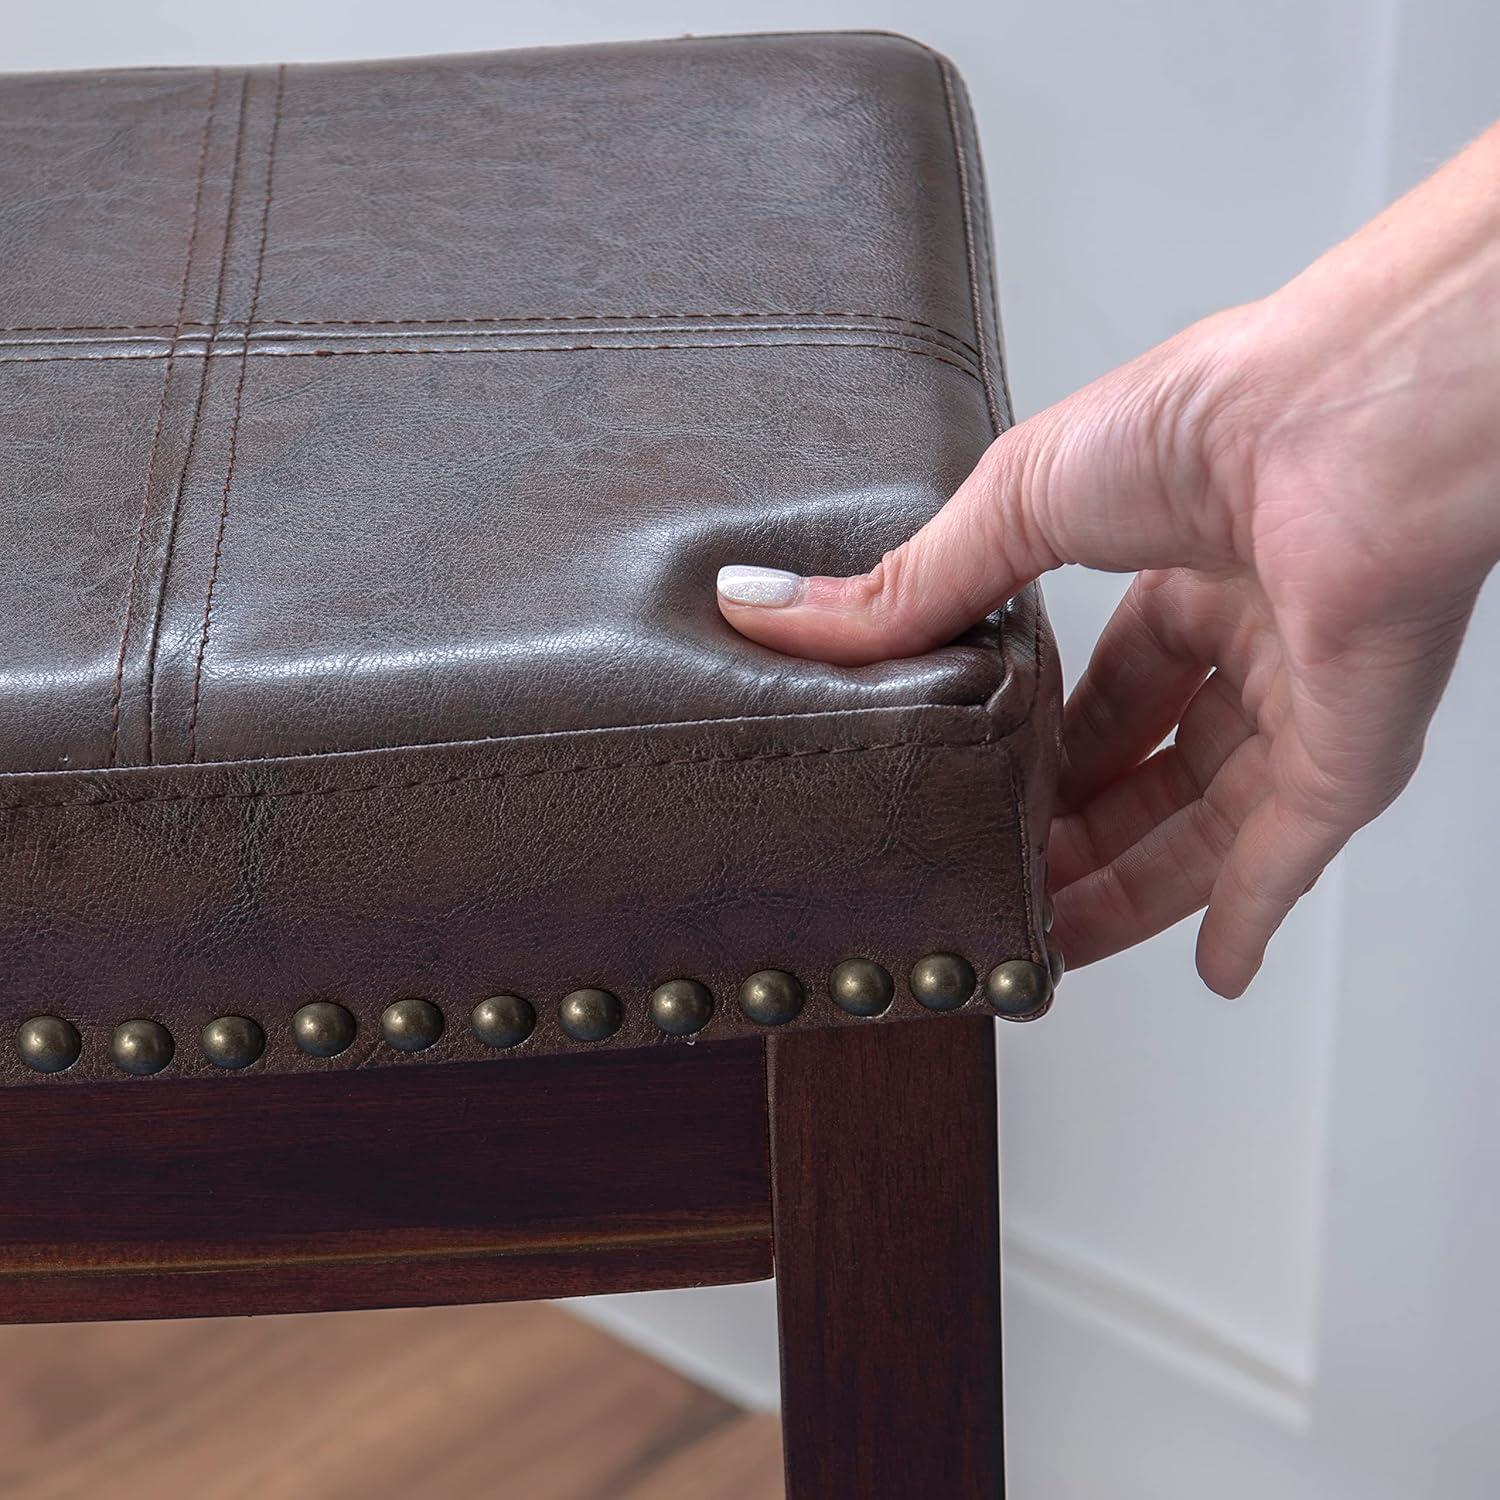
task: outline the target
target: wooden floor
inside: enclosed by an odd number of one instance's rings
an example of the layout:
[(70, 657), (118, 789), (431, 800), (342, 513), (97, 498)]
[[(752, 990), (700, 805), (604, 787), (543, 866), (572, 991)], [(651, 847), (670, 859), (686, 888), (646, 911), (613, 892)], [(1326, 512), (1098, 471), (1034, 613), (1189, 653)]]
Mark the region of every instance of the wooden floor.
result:
[(519, 1303), (507, 1306), (178, 1322), (0, 1328), (0, 1495), (7, 1500), (177, 1500), (489, 1500), (769, 1500), (782, 1495), (776, 1419), (745, 1412), (551, 1306)]

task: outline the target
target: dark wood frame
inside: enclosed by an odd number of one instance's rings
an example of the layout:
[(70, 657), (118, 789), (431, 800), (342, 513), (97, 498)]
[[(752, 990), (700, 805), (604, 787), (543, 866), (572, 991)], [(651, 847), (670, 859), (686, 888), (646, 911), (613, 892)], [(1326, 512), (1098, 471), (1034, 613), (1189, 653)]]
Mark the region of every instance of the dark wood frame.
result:
[(839, 1028), (721, 1044), (434, 1067), (414, 1066), (310, 1076), (39, 1084), (0, 1091), (0, 1321), (51, 1321), (256, 1313), (507, 1300), (745, 1281), (777, 1274), (788, 1500), (964, 1500), (1003, 1494), (997, 1158), (992, 1022), (964, 1016), (938, 1024)]

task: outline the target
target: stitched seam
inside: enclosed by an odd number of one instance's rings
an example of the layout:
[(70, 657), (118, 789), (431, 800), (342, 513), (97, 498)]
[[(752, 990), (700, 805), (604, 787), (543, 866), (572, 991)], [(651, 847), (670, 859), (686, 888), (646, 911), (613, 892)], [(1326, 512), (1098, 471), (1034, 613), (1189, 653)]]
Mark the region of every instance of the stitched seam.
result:
[(182, 334), (203, 202), (207, 157), (220, 87), (220, 69), (214, 68), (211, 74), (211, 88), (196, 161), (194, 200), (179, 290), (174, 328), (163, 375), (162, 386), (148, 458), (121, 638), (112, 688), (108, 764), (114, 767), (117, 758), (125, 657), (134, 613), (145, 540), (147, 516), (174, 365), (177, 341)]
[[(261, 767), (294, 764), (299, 767), (316, 762), (392, 756), (404, 753), (465, 750), (503, 753), (545, 741), (568, 741), (690, 729), (722, 730), (734, 726), (761, 726), (800, 725), (809, 721), (835, 719), (845, 722), (877, 715), (895, 716), (928, 711), (959, 715), (984, 723), (987, 738), (1004, 738), (1020, 727), (1019, 721), (994, 719), (983, 702), (927, 702), (688, 719), (673, 719), (550, 730), (533, 730), (498, 736), (430, 741), (413, 741), (355, 749), (309, 750), (287, 754), (200, 761), (199, 767), (247, 771)], [(53, 774), (44, 770), (0, 771), (0, 793), (8, 785), (33, 776)], [(82, 782), (101, 773), (97, 768), (61, 772)], [(970, 740), (918, 739), (910, 743), (962, 745)], [(172, 763), (163, 763), (163, 769), (177, 769)]]
[[(425, 337), (446, 341), (432, 347), (467, 347), (454, 341), (467, 338), (475, 349), (523, 350), (534, 345), (542, 350), (565, 340), (568, 333), (592, 346), (623, 344), (629, 347), (651, 347), (643, 340), (649, 335), (671, 346), (692, 347), (709, 345), (713, 334), (736, 344), (791, 342), (784, 335), (820, 336), (815, 342), (833, 344), (849, 341), (845, 335), (867, 335), (878, 341), (899, 340), (901, 346), (927, 347), (977, 368), (978, 354), (965, 340), (943, 341), (918, 332), (872, 323), (761, 322), (743, 327), (709, 323), (675, 327), (658, 324), (636, 327), (612, 326), (602, 320), (596, 329), (490, 328), (486, 327), (401, 329), (393, 327), (381, 332), (320, 327), (314, 335), (290, 331), (292, 325), (269, 327), (264, 321), (252, 338), (254, 345), (291, 344), (336, 348), (339, 343), (368, 349), (373, 345), (397, 348)], [(213, 353), (211, 339), (206, 341), (204, 352)]]
[[(182, 466), (178, 475), (167, 531), (161, 578), (148, 641), (145, 678), (147, 722), (147, 763), (154, 763), (155, 690), (160, 628), (188, 473), (195, 454), (205, 408), (208, 384), (208, 367), (205, 362), (202, 369)], [(216, 333), (222, 313), (235, 226), (246, 129), (250, 76), (247, 72), (242, 79), (235, 141), (226, 206), (225, 225), (215, 289), (211, 326)]]
[[(979, 375), (970, 367), (951, 355), (909, 346), (849, 341), (780, 340), (759, 342), (712, 342), (608, 345), (590, 344), (519, 348), (491, 347), (429, 348), (369, 350), (256, 350), (222, 351), (239, 354), (242, 360), (250, 357), (274, 359), (409, 356), (539, 354), (585, 352), (651, 352), (714, 349), (840, 348), (882, 350), (932, 359), (956, 369), (983, 384)], [(149, 354), (34, 356), (18, 359), (0, 358), (0, 364), (67, 362), (134, 362), (163, 359), (165, 354)], [(208, 355), (185, 351), (178, 358), (223, 358), (223, 353)]]
[(673, 343), (583, 344), (514, 347), (492, 346), (423, 347), (406, 349), (364, 349), (252, 350), (254, 356), (266, 358), (311, 357), (318, 358), (405, 355), (478, 354), (661, 351), (688, 351), (699, 349), (812, 348), (857, 348), (909, 354), (932, 359), (958, 369), (976, 380), (981, 379), (973, 366), (951, 351), (871, 341), (837, 340), (776, 339), (749, 341), (700, 341)]
[(975, 242), (984, 262), (981, 275), (986, 305), (993, 325), (992, 342), (995, 369), (998, 373), (1002, 420), (1006, 428), (1014, 425), (1015, 419), (998, 298), (995, 287), (993, 224), (990, 212), (986, 167), (982, 151), (978, 149), (977, 124), (971, 104), (963, 111), (968, 131), (976, 143), (973, 158), (976, 211), (979, 229)]
[(972, 315), (979, 347), (980, 379), (984, 389), (993, 431), (997, 436), (1001, 429), (1000, 414), (993, 387), (986, 348), (987, 340), (982, 308), (982, 297), (977, 276), (972, 203), (966, 160), (954, 93), (946, 60), (933, 53), (939, 74), (953, 145), (959, 192)]
[[(691, 320), (676, 318), (595, 318), (587, 321), (604, 325), (603, 333), (609, 335), (613, 324), (621, 324), (618, 337), (635, 336), (636, 328), (627, 325), (644, 324), (646, 333), (697, 332), (692, 325), (703, 324), (708, 332), (738, 332), (739, 328), (719, 329), (717, 323), (746, 324), (748, 331), (864, 332), (906, 338), (947, 348), (955, 344), (958, 352), (978, 355), (970, 340), (938, 331), (938, 338), (927, 332), (910, 332), (901, 327), (890, 327), (879, 317), (818, 320), (806, 314), (791, 313), (776, 315), (755, 315), (753, 321), (734, 316), (717, 319), (696, 317)], [(362, 335), (339, 330), (372, 328), (392, 330), (383, 337), (415, 337), (435, 330), (440, 337), (447, 327), (476, 331), (482, 336), (536, 339), (573, 332), (588, 336), (600, 336), (592, 329), (574, 329), (563, 321), (484, 319), (427, 320), (419, 322), (319, 322), (261, 318), (258, 339), (282, 337), (287, 329), (316, 328), (334, 338), (356, 338)], [(400, 332), (404, 327), (418, 330), (409, 335)]]
[[(938, 334), (977, 354), (978, 350), (967, 337), (921, 319), (889, 313), (835, 309), (816, 310), (769, 310), (764, 312), (741, 310), (714, 312), (613, 313), (597, 311), (549, 314), (479, 315), (446, 318), (296, 319), (262, 318), (263, 326), (298, 327), (421, 327), (506, 325), (516, 323), (629, 322), (675, 322), (774, 319), (835, 318), (900, 323)], [(159, 333), (165, 324), (92, 325), (22, 325), (0, 326), (0, 333)], [(211, 326), (191, 319), (180, 325), (185, 330)]]
[(1025, 907), (1027, 936), (1030, 946), (1029, 957), (1036, 962), (1038, 955), (1034, 922), (1034, 898), (1032, 874), (1032, 860), (1028, 812), (1024, 788), (1014, 756), (1007, 747), (1001, 747), (1008, 766), (1011, 795), (1017, 809), (1018, 838), (1020, 849), (1020, 870)]
[(286, 69), (284, 64), (278, 68), (267, 156), (264, 197), (251, 295), (245, 326), (246, 341), (241, 355), (230, 430), (229, 451), (202, 627), (195, 664), (188, 730), (188, 760), (196, 760), (196, 729), (200, 704), (202, 669), (211, 630), (212, 610), (229, 510), (237, 450), (243, 393), (248, 365), (248, 334), (254, 324), (261, 289), (273, 191), (275, 157), (279, 131)]
[[(321, 329), (316, 340), (300, 335), (262, 329), (248, 338), (251, 357), (299, 357), (336, 352), (371, 354), (413, 352), (527, 353), (565, 350), (750, 347), (837, 347), (841, 345), (935, 352), (978, 374), (977, 358), (968, 352), (921, 336), (873, 327), (816, 327), (804, 324), (765, 326), (757, 330), (773, 337), (744, 339), (726, 337), (738, 331), (721, 327), (673, 338), (671, 329), (655, 328), (649, 331), (660, 336), (658, 343), (645, 343), (634, 329), (605, 329), (582, 344), (558, 343), (558, 334), (530, 335), (523, 329), (494, 334), (426, 330), (426, 334), (445, 342), (419, 345), (416, 333), (344, 334)], [(241, 336), (227, 333), (203, 338), (184, 335), (173, 344), (171, 339), (73, 341), (60, 354), (0, 356), (0, 363), (186, 359), (237, 357), (243, 352)], [(880, 339), (857, 339), (841, 335), (893, 335), (904, 342), (892, 344)], [(791, 333), (839, 335), (821, 339), (795, 339), (784, 336)], [(121, 348), (122, 342), (147, 346), (135, 349)], [(726, 335), (715, 340), (706, 334)]]
[(904, 324), (936, 334), (976, 354), (978, 350), (968, 338), (922, 319), (895, 314), (838, 309), (825, 310), (692, 312), (625, 314), (617, 315), (602, 312), (501, 316), (469, 316), (453, 318), (338, 319), (262, 319), (264, 325), (287, 327), (398, 327), (485, 326), (515, 324), (564, 324), (572, 322), (671, 323), (675, 322), (828, 319)]
[[(1002, 431), (1002, 412), (997, 409), (991, 376), (983, 311), (985, 296), (978, 274), (974, 222), (974, 207), (969, 187), (966, 155), (962, 143), (962, 133), (949, 63), (936, 52), (932, 52), (941, 79), (954, 146), (958, 172), (973, 314), (979, 346), (980, 372), (996, 437)], [(1038, 698), (1044, 667), (1043, 607), (1039, 587), (1032, 583), (1034, 620), (1032, 662), (1033, 678), (1024, 717), (1030, 718)], [(1001, 377), (1005, 393), (1004, 426), (1013, 424), (1008, 382), (1002, 357)], [(981, 183), (984, 175), (981, 161), (979, 169)]]
[(1033, 664), (1034, 678), (1024, 715), (1029, 720), (1038, 698), (1043, 671), (1043, 657), (1045, 642), (1043, 629), (1044, 605), (1039, 583), (1035, 583), (1031, 585), (1033, 600), (1034, 623), (1033, 636)]
[[(1033, 611), (1033, 638), (1032, 643), (1033, 679), (1023, 717), (1029, 719), (1038, 700), (1045, 664), (1044, 604), (1039, 582), (1031, 585)], [(994, 343), (1003, 403), (1002, 416), (1007, 428), (1014, 424), (1014, 413), (1003, 346), (997, 331)], [(980, 246), (988, 247), (990, 221), (987, 206), (983, 157), (976, 151), (974, 155), (982, 231)], [(989, 252), (986, 247), (987, 269), (985, 279), (986, 304), (994, 310), (993, 273)], [(967, 117), (972, 127), (973, 119), (971, 110)]]
[[(424, 336), (449, 341), (442, 347), (456, 347), (452, 341), (469, 338), (474, 348), (523, 349), (535, 344), (543, 348), (572, 335), (639, 346), (642, 335), (653, 334), (690, 347), (707, 341), (705, 335), (740, 335), (740, 327), (708, 323), (685, 327), (658, 324), (639, 327), (602, 325), (595, 329), (488, 327), (402, 329), (393, 327), (378, 333), (319, 325), (315, 336), (293, 330), (290, 325), (270, 326), (263, 319), (256, 331), (239, 334), (221, 330), (209, 334), (175, 334), (181, 356), (221, 355), (239, 350), (216, 347), (222, 341), (248, 340), (254, 345), (289, 344), (323, 348), (339, 343), (362, 348), (408, 344)], [(913, 345), (926, 346), (977, 364), (977, 352), (961, 341), (944, 342), (920, 333), (872, 323), (813, 323), (803, 322), (759, 322), (746, 330), (754, 334), (823, 334), (840, 343), (839, 334), (865, 334), (902, 340)], [(62, 357), (91, 358), (93, 348), (143, 358), (162, 358), (164, 352), (156, 347), (169, 339), (169, 335), (150, 336), (88, 336), (59, 340), (0, 341), (0, 350), (13, 351), (12, 362), (21, 362), (29, 349), (63, 349)], [(735, 342), (768, 342), (759, 338), (736, 338)]]
[[(972, 311), (979, 348), (980, 373), (995, 436), (1014, 421), (1003, 363), (1000, 368), (1005, 391), (1004, 413), (997, 403), (990, 368), (989, 345), (984, 318), (985, 289), (981, 285), (978, 270), (973, 196), (970, 187), (966, 153), (950, 66), (946, 59), (934, 52), (945, 100), (958, 175)], [(1028, 934), (1035, 954), (1030, 838), (1026, 805), (1013, 757), (1010, 756), (1012, 795), (1017, 803), (1023, 885), (1026, 897)], [(1030, 719), (1038, 699), (1043, 672), (1043, 608), (1039, 589), (1034, 583), (1031, 588), (1034, 619), (1031, 666), (1032, 684), (1023, 718)]]
[(998, 742), (992, 733), (968, 741), (906, 739), (850, 746), (820, 747), (806, 750), (761, 752), (753, 754), (588, 762), (559, 767), (542, 767), (521, 771), (500, 771), (388, 782), (375, 781), (343, 786), (266, 791), (248, 790), (214, 793), (177, 793), (128, 797), (0, 803), (0, 811), (20, 812), (40, 809), (89, 808), (160, 803), (303, 799), (532, 779), (552, 776), (692, 766), (743, 764), (912, 749), (955, 750), (983, 748)]

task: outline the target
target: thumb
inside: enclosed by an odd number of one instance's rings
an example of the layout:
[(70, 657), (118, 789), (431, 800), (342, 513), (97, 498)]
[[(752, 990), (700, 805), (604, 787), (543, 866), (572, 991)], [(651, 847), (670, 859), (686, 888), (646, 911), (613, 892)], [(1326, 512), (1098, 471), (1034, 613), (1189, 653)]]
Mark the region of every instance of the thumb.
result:
[(1040, 417), (1003, 433), (949, 502), (910, 539), (884, 556), (869, 572), (851, 577), (805, 577), (777, 568), (738, 565), (721, 568), (717, 581), (719, 608), (730, 625), (754, 641), (791, 655), (851, 666), (916, 655), (952, 639), (999, 607), (1034, 578), (1066, 559), (1042, 532), (1032, 506), (1031, 474), (1047, 441)]
[(719, 608), (730, 625), (761, 644), (792, 655), (850, 666), (915, 655), (952, 640), (1045, 572), (1068, 561), (1110, 571), (1227, 565), (1235, 560), (1228, 528), (1214, 521), (1210, 479), (1187, 412), (1209, 403), (1184, 399), (1196, 388), (1193, 329), (999, 436), (958, 491), (928, 523), (866, 573), (849, 578), (805, 577), (776, 568), (730, 566), (718, 573)]

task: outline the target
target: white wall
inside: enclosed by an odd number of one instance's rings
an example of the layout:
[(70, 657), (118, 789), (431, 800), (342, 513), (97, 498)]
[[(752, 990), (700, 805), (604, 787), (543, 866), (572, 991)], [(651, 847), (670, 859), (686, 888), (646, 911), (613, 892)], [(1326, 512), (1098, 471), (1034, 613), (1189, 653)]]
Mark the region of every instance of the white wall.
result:
[[(1190, 927), (1069, 980), (1046, 1023), (1002, 1034), (1009, 1434), (1018, 1500), (1231, 1500), (1248, 1495), (1329, 1500), (1482, 1500), (1500, 1493), (1500, 1452), (1490, 1408), (1500, 1386), (1496, 1154), (1500, 1131), (1497, 886), (1488, 849), (1500, 829), (1493, 663), (1500, 652), (1500, 602), (1490, 590), (1413, 790), (1298, 911), (1245, 1001), (1217, 1001), (1192, 976)], [(0, 67), (308, 58), (469, 49), (694, 31), (866, 26), (912, 31), (956, 57), (973, 87), (992, 179), (1008, 348), (1019, 406), (1028, 413), (1214, 308), (1269, 290), (1500, 113), (1500, 9), (1489, 0), (1090, 0), (651, 3), (563, 0), (539, 8), (436, 0), (314, 5), (267, 0), (245, 10), (194, 3), (1, 0)], [(775, 1347), (769, 1287), (596, 1300), (591, 1314), (753, 1402), (775, 1400)], [(1070, 573), (1049, 589), (1066, 660), (1076, 675), (1121, 581)]]

